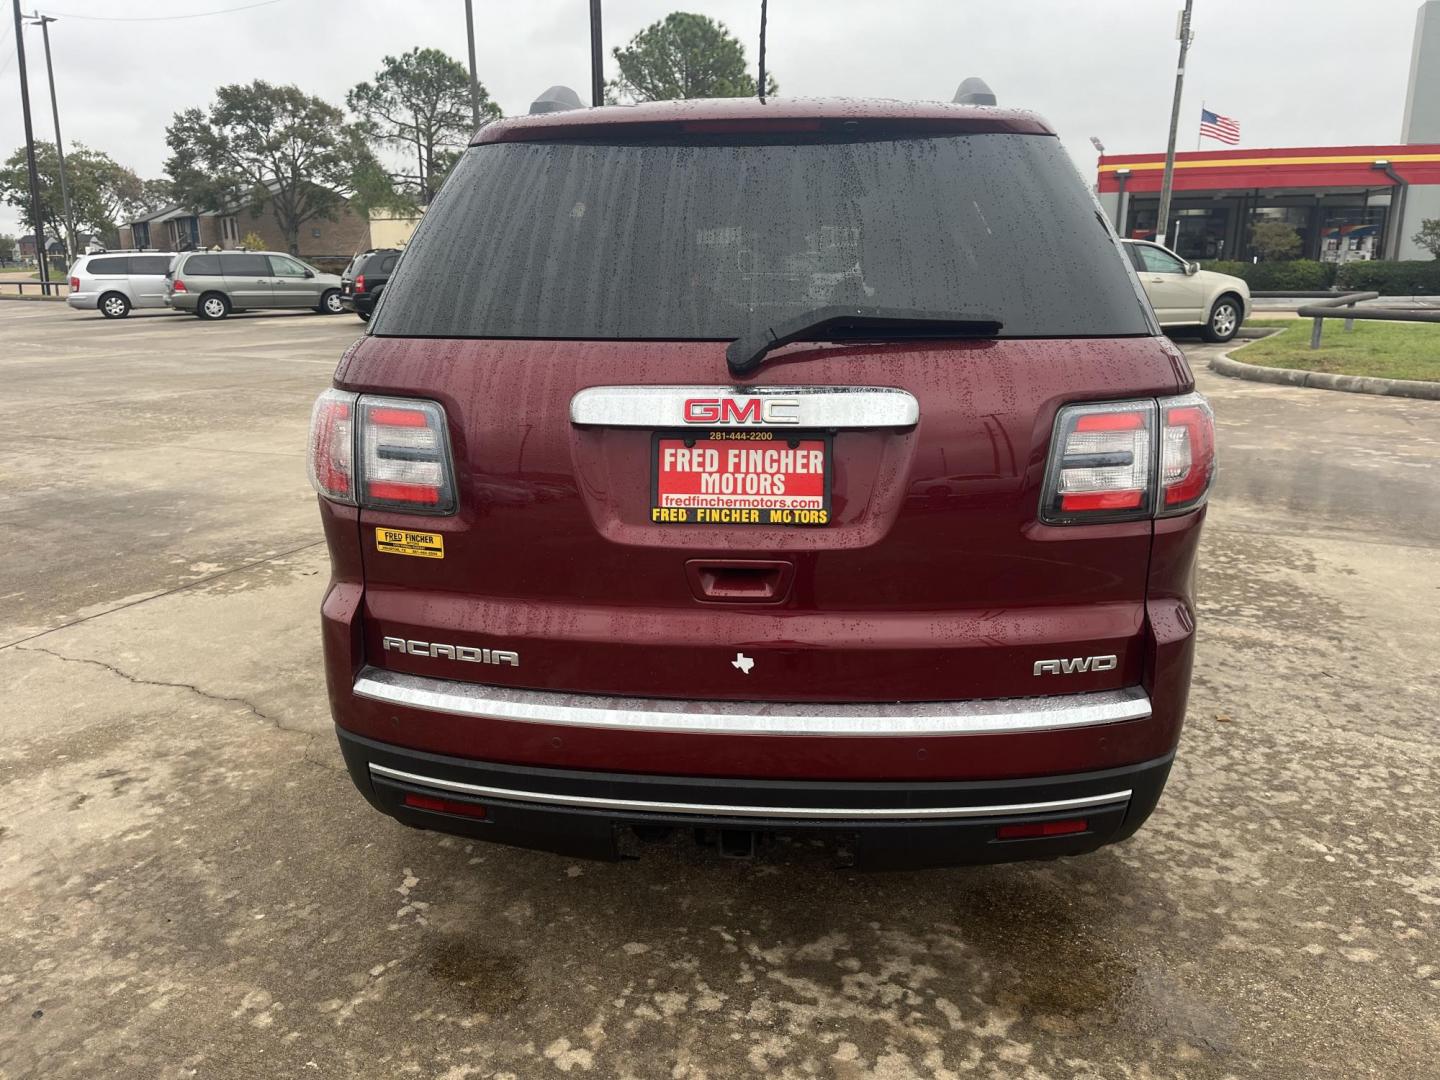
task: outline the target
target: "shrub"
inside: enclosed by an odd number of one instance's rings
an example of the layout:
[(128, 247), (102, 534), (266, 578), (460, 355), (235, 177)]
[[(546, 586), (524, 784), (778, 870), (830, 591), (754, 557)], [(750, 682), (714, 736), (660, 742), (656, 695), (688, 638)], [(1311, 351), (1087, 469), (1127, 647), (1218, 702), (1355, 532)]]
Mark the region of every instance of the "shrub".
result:
[(1262, 220), (1253, 225), (1250, 235), (1250, 244), (1263, 260), (1289, 260), (1300, 254), (1302, 247), (1302, 241), (1298, 230), (1282, 221)]
[(1243, 278), (1254, 291), (1277, 291), (1284, 290), (1313, 291), (1327, 289), (1335, 282), (1336, 265), (1308, 259), (1255, 263), (1236, 261), (1213, 261), (1202, 264), (1204, 269)]
[(1376, 291), (1384, 295), (1399, 296), (1440, 294), (1440, 260), (1408, 260), (1404, 261), (1358, 261), (1345, 264), (1338, 271), (1337, 284), (1348, 291)]

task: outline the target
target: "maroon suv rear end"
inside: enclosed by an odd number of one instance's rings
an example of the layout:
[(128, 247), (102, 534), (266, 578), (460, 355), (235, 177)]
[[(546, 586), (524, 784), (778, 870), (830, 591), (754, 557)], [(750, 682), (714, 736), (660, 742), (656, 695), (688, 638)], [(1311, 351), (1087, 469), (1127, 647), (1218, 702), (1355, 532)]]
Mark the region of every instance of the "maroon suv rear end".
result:
[(1004, 861), (1080, 853), (1133, 834), (1157, 803), (1182, 728), (1193, 647), (1192, 571), (1213, 463), (1212, 419), (1182, 357), (1160, 334), (1112, 233), (1050, 130), (1030, 115), (993, 109), (844, 102), (694, 102), (578, 111), (504, 121), (481, 130), (404, 254), (369, 327), (316, 407), (310, 460), (334, 567), (323, 615), (329, 698), (355, 784), (376, 808), (410, 825), (582, 855), (614, 857), (625, 828), (680, 825), (718, 831), (730, 847), (776, 829), (846, 833), (862, 866)]

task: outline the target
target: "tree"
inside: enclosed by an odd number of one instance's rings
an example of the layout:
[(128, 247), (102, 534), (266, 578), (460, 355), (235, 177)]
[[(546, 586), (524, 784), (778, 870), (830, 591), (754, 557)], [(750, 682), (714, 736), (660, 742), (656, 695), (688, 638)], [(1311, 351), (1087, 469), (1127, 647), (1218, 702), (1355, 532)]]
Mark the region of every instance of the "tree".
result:
[(175, 202), (175, 197), (173, 185), (169, 179), (161, 178), (142, 181), (141, 187), (140, 211), (144, 213), (154, 213), (165, 208)]
[[(620, 75), (607, 86), (609, 100), (653, 101), (711, 97), (748, 97), (757, 95), (757, 82), (748, 69), (744, 47), (723, 24), (701, 15), (676, 11), (638, 33), (626, 47), (612, 50)], [(777, 94), (779, 88), (772, 74), (767, 76), (767, 95)]]
[(247, 205), (256, 216), (268, 205), (292, 253), (297, 253), (300, 230), (307, 222), (322, 217), (334, 219), (343, 199), (352, 189), (354, 172), (371, 157), (359, 126), (347, 123), (340, 109), (291, 85), (277, 86), (259, 79), (249, 84), (221, 86), (209, 111), (193, 107), (176, 114), (165, 135), (172, 154), (165, 165), (177, 199), (197, 209), (224, 210)]
[(1430, 251), (1433, 257), (1440, 259), (1440, 218), (1422, 219), (1421, 228), (1412, 238), (1412, 242), (1423, 248)]
[(1302, 245), (1301, 237), (1296, 229), (1281, 221), (1268, 220), (1256, 223), (1251, 230), (1251, 247), (1265, 260), (1280, 260), (1293, 259), (1300, 253)]
[[(402, 172), (399, 177), (412, 183), (420, 203), (427, 204), (473, 134), (468, 69), (439, 49), (416, 47), (398, 57), (386, 55), (373, 81), (359, 83), (346, 95), (347, 106), (359, 116), (370, 140), (405, 153), (417, 163), (415, 173)], [(498, 119), (502, 112), (481, 85), (478, 90), (482, 118)]]
[[(76, 229), (79, 235), (94, 233), (113, 243), (120, 222), (142, 208), (144, 187), (138, 176), (103, 153), (76, 143), (66, 153), (66, 177)], [(60, 192), (58, 157), (53, 143), (37, 142), (35, 146), (39, 185), (41, 226), (47, 238), (65, 242), (64, 207)], [(11, 154), (0, 170), (0, 198), (16, 208), (27, 233), (32, 234), (35, 229), (29, 192), (25, 150), (21, 147)]]
[(15, 259), (17, 246), (15, 238), (7, 234), (0, 234), (0, 264), (11, 262)]

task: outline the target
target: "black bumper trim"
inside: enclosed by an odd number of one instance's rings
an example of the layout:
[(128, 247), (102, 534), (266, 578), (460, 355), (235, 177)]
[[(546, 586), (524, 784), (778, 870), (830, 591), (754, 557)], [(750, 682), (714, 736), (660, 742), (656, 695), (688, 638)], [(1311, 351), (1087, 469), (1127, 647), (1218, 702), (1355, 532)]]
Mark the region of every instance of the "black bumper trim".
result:
[[(994, 781), (910, 782), (761, 780), (612, 773), (505, 765), (439, 755), (370, 740), (337, 728), (342, 752), (355, 785), (378, 810), (410, 825), (509, 844), (601, 859), (617, 859), (616, 826), (664, 824), (750, 830), (823, 831), (855, 837), (857, 864), (872, 868), (969, 864), (1076, 854), (1131, 836), (1153, 809), (1165, 784), (1173, 755), (1130, 766), (1084, 773)], [(1088, 828), (1082, 833), (1032, 840), (1000, 841), (995, 838), (999, 824), (1084, 817)], [(485, 805), (485, 820), (406, 807), (405, 794), (439, 794)]]

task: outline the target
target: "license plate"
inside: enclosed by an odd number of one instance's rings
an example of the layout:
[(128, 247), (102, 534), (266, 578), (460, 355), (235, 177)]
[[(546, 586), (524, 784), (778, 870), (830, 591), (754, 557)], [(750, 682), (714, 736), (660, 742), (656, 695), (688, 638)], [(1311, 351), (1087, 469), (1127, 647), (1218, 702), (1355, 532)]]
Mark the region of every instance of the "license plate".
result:
[(654, 441), (650, 512), (653, 523), (823, 526), (830, 522), (831, 438), (825, 434), (749, 431), (689, 431), (681, 433), (656, 433)]

